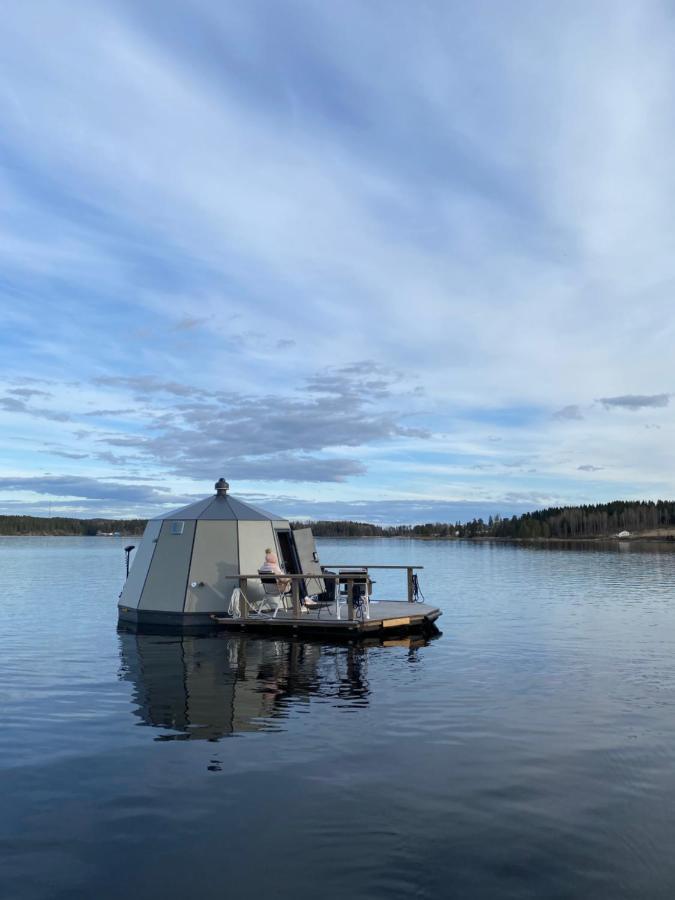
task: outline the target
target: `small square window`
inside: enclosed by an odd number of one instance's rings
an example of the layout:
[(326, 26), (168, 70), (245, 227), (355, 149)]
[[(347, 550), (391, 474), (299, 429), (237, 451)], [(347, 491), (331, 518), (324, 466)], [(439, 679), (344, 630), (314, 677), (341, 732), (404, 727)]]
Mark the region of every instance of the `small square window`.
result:
[(184, 531), (184, 521), (173, 521), (171, 527), (171, 533), (174, 535), (182, 535)]

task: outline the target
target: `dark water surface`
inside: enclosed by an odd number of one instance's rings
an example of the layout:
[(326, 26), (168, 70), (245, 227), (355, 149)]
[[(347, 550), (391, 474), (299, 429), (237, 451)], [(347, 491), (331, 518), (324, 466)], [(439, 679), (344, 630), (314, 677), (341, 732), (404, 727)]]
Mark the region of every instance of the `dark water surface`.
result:
[[(421, 563), (426, 599), (443, 607), (442, 636), (426, 645), (350, 646), (231, 637), (204, 638), (116, 634), (116, 602), (123, 575), (123, 540), (96, 538), (0, 538), (2, 727), (0, 731), (0, 895), (3, 900), (49, 898), (406, 897), (669, 898), (675, 895), (675, 558), (669, 547), (532, 548), (502, 545), (382, 540), (321, 541), (324, 562)], [(375, 592), (390, 599), (403, 596), (403, 583), (380, 574)]]

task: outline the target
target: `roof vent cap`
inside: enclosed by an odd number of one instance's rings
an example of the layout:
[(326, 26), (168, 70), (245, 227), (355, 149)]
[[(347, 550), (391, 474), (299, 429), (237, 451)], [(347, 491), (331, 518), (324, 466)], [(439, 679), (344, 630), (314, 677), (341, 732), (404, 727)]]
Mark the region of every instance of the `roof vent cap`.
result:
[(215, 483), (216, 494), (219, 496), (225, 496), (229, 489), (229, 485), (227, 481), (222, 477)]

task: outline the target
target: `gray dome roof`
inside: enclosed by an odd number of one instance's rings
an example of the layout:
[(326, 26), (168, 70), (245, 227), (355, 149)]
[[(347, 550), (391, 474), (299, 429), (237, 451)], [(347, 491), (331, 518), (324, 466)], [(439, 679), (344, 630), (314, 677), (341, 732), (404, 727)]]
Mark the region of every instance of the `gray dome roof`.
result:
[(224, 493), (218, 493), (184, 507), (156, 516), (156, 520), (201, 520), (282, 521), (283, 517), (255, 507), (239, 499)]

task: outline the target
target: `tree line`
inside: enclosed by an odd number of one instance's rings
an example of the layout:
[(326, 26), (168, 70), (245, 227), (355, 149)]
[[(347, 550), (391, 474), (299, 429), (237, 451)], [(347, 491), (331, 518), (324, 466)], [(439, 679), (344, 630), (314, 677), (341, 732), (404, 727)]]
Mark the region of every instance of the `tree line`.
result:
[(481, 518), (465, 523), (429, 523), (410, 525), (400, 525), (384, 526), (350, 520), (338, 521), (326, 520), (292, 523), (293, 528), (310, 526), (316, 537), (388, 537), (411, 538), (438, 538), (447, 539), (452, 538), (486, 536), (490, 534), (494, 522), (498, 520), (491, 517), (486, 524)]
[(612, 536), (622, 531), (639, 532), (675, 527), (675, 501), (617, 501), (601, 504), (590, 504), (573, 507), (553, 507), (493, 522), (491, 534), (496, 537), (527, 538), (568, 538)]
[[(385, 526), (355, 521), (335, 521), (293, 522), (293, 528), (310, 525), (316, 537), (389, 537), (450, 539), (490, 537), (513, 539), (563, 539), (609, 537), (622, 531), (641, 532), (659, 529), (675, 528), (675, 501), (618, 501), (569, 507), (553, 507), (510, 517), (490, 516), (486, 521), (479, 517), (467, 522)], [(147, 520), (84, 519), (57, 517), (46, 518), (33, 516), (0, 515), (0, 535), (90, 535), (115, 533), (137, 536), (143, 533)]]
[(616, 501), (600, 504), (589, 504), (571, 507), (552, 507), (509, 517), (491, 516), (486, 520), (479, 518), (466, 522), (384, 526), (352, 521), (321, 521), (309, 523), (317, 537), (350, 537), (367, 536), (433, 538), (470, 538), (489, 537), (515, 539), (564, 539), (609, 537), (622, 531), (641, 532), (659, 529), (675, 528), (675, 501)]
[(107, 534), (116, 533), (123, 535), (142, 535), (147, 520), (84, 519), (59, 517), (43, 517), (20, 515), (1, 515), (0, 520), (0, 535), (7, 536), (32, 535), (41, 535), (68, 536), (72, 535), (89, 536), (101, 533)]

